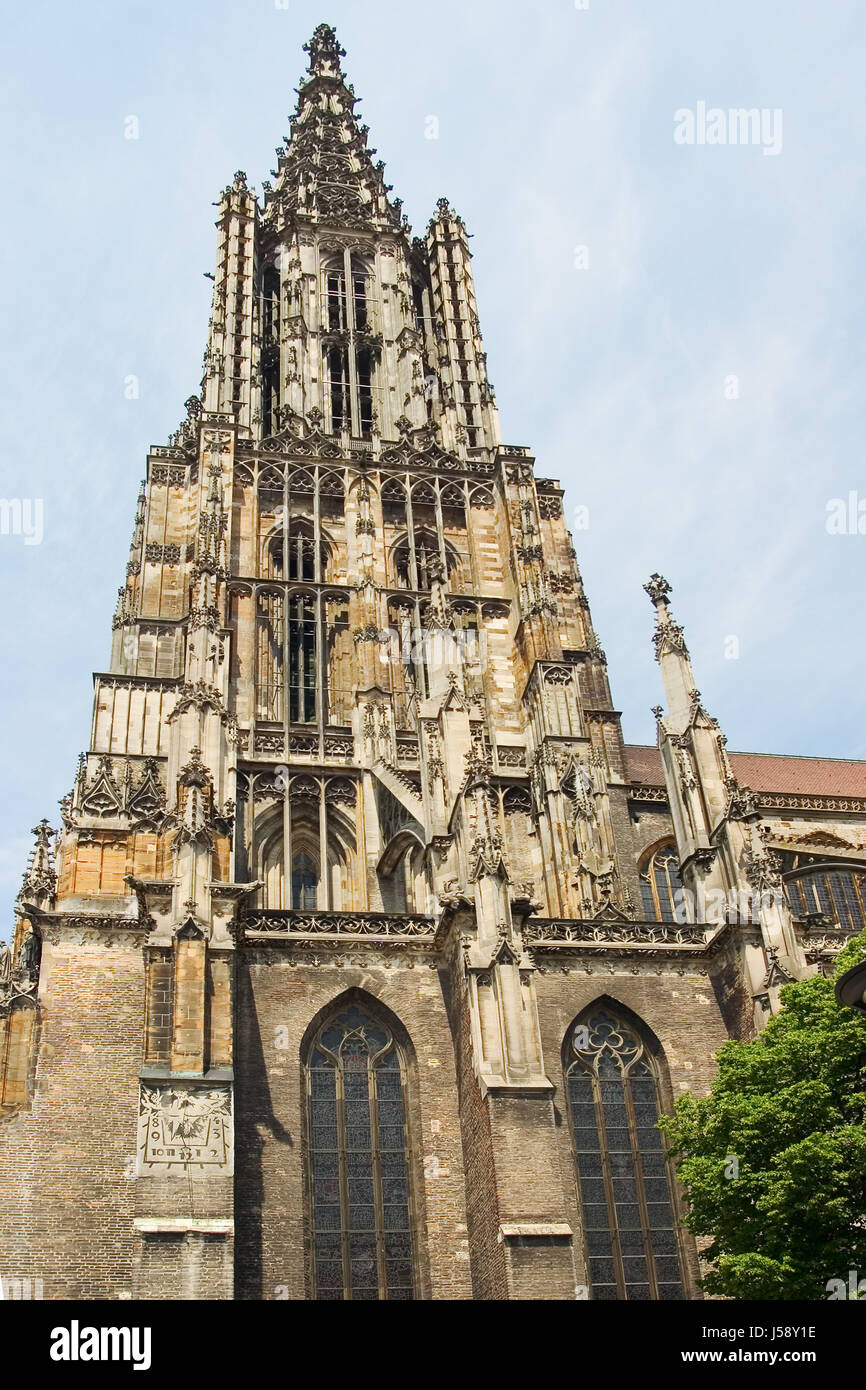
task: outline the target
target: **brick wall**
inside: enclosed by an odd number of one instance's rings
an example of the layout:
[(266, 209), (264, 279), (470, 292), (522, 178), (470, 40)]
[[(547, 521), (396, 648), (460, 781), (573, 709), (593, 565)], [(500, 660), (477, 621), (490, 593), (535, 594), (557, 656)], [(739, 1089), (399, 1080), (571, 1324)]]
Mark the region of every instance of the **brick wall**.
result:
[(302, 1042), (311, 1022), (348, 990), (362, 990), (395, 1016), (405, 1030), (414, 1055), (409, 1070), (409, 1128), (415, 1157), (413, 1176), (422, 1253), (419, 1295), (436, 1299), (471, 1298), (464, 1191), (464, 1172), (453, 1045), (438, 975), (421, 960), (412, 966), (403, 959), (390, 968), (293, 966), (282, 949), (246, 950), (239, 962), (236, 1048), (237, 1072), (242, 1079), (237, 1088), (235, 1212), (238, 1272), (237, 1297), (246, 1299), (307, 1298), (309, 1253), (305, 1248), (304, 1136), (305, 1108), (300, 1059)]
[(3, 1276), (42, 1278), (45, 1298), (114, 1298), (132, 1295), (134, 1162), (143, 1019), (143, 966), (140, 948), (45, 944), (42, 957), (40, 1041), (31, 1109), (15, 1113), (0, 1124), (0, 1208), (3, 1212), (0, 1269)]
[[(590, 975), (583, 964), (564, 970), (553, 966), (536, 976), (539, 1012), (547, 1074), (556, 1087), (553, 1102), (556, 1113), (557, 1157), (567, 1204), (566, 1218), (575, 1232), (575, 1259), (579, 1282), (585, 1282), (579, 1201), (562, 1066), (562, 1048), (569, 1027), (586, 1006), (603, 998), (632, 1011), (655, 1036), (662, 1048), (659, 1068), (662, 1108), (669, 1111), (675, 1098), (686, 1090), (705, 1095), (716, 1073), (714, 1054), (729, 1037), (721, 1016), (711, 979), (704, 968), (689, 963), (681, 969), (633, 967), (627, 962), (610, 962), (602, 966), (593, 962)], [(697, 1262), (693, 1238), (683, 1235), (692, 1298), (696, 1295)]]

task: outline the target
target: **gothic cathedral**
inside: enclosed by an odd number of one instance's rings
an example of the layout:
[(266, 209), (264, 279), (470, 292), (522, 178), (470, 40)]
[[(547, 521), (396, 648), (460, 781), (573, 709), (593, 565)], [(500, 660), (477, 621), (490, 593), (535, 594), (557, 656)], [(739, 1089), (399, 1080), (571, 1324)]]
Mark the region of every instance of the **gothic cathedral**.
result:
[(239, 172), (220, 198), (213, 303), (202, 386), (170, 444), (149, 451), (107, 671), (96, 673), (91, 734), (56, 832), (43, 820), (20, 892), (12, 950), (0, 949), (0, 1274), (42, 1277), (45, 1298), (374, 1300), (697, 1299), (700, 1260), (655, 1120), (681, 1092), (710, 1086), (717, 1047), (763, 1027), (785, 982), (826, 968), (866, 918), (866, 763), (734, 753), (702, 702), (662, 576), (648, 581), (666, 708), (657, 708), (658, 746), (626, 746), (555, 480), (537, 476), (529, 449), (502, 443), (480, 330), (466, 226), (445, 198), (415, 239), (358, 120), (333, 29), (315, 31), (291, 129), (260, 201)]

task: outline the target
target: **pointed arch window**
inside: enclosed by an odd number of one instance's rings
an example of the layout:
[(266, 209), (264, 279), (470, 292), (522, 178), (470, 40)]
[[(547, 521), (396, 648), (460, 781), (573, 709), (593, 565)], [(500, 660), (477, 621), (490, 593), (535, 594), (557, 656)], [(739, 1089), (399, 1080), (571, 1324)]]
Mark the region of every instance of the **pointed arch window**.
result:
[(406, 491), (402, 484), (394, 479), (387, 479), (383, 484), (381, 493), (382, 503), (383, 519), (386, 525), (397, 526), (405, 526), (407, 518), (406, 497)]
[(288, 673), (289, 717), (292, 722), (316, 722), (316, 693), (317, 623), (314, 597), (304, 595), (294, 595), (289, 598), (288, 643)]
[(269, 266), (264, 273), (262, 284), (261, 320), (262, 324), (262, 353), (261, 357), (262, 379), (262, 437), (267, 437), (279, 429), (280, 369), (280, 278), (278, 269)]
[[(392, 553), (392, 560), (396, 582), (399, 587), (419, 591), (428, 591), (431, 587), (432, 576), (442, 559), (442, 552), (437, 535), (430, 530), (414, 530), (414, 548), (408, 536), (402, 539), (395, 547)], [(452, 585), (459, 574), (459, 564), (457, 556), (449, 544), (444, 545), (444, 557), (447, 573)]]
[(291, 882), (291, 905), (294, 910), (305, 911), (315, 911), (317, 906), (319, 877), (317, 867), (311, 856), (303, 852), (293, 855)]
[(326, 353), (329, 404), (330, 408), (330, 427), (333, 433), (350, 427), (350, 406), (348, 352), (345, 347), (330, 347)]
[(326, 321), (329, 329), (337, 331), (345, 329), (347, 324), (345, 274), (342, 266), (333, 266), (328, 269), (326, 276)]
[(369, 436), (374, 422), (374, 361), (373, 338), (375, 296), (371, 294), (375, 281), (372, 267), (364, 258), (345, 251), (323, 267), (322, 306), (322, 324), (324, 331), (325, 402), (327, 427), (333, 432), (347, 430), (355, 436)]
[(320, 573), (324, 575), (330, 558), (330, 550), (326, 543), (320, 539), (317, 546), (312, 523), (304, 520), (298, 521), (292, 517), (288, 534), (280, 530), (269, 543), (266, 553), (264, 569), (268, 577), (313, 581), (317, 579), (316, 561), (318, 552)]
[(321, 1025), (310, 1048), (306, 1068), (309, 1130), (309, 1188), (312, 1202), (313, 1298), (323, 1301), (408, 1301), (416, 1296), (411, 1210), (410, 1163), (405, 1101), (405, 1065), (390, 1028), (354, 1004), (339, 1011)]
[(821, 913), (833, 918), (843, 927), (855, 932), (861, 931), (866, 925), (866, 873), (838, 865), (825, 865), (788, 880), (785, 885), (794, 915), (798, 917)]
[(440, 499), (442, 514), (443, 528), (453, 530), (466, 530), (466, 501), (464, 488), (455, 484), (447, 484), (440, 490)]
[(368, 347), (357, 350), (356, 361), (359, 413), (361, 435), (366, 436), (371, 432), (373, 420), (372, 373), (372, 355)]
[(682, 889), (677, 852), (673, 845), (669, 844), (657, 848), (644, 864), (640, 876), (641, 892), (645, 918), (649, 920), (672, 922), (677, 920), (676, 911), (682, 900)]
[(672, 1176), (657, 1123), (659, 1112), (658, 1080), (653, 1062), (636, 1030), (605, 1008), (596, 1008), (570, 1031), (564, 1063), (592, 1298), (600, 1300), (678, 1300), (683, 1298), (682, 1269)]
[(367, 286), (368, 271), (366, 266), (360, 258), (353, 256), (351, 260), (353, 299), (355, 327), (358, 331), (366, 330), (369, 326), (369, 316)]

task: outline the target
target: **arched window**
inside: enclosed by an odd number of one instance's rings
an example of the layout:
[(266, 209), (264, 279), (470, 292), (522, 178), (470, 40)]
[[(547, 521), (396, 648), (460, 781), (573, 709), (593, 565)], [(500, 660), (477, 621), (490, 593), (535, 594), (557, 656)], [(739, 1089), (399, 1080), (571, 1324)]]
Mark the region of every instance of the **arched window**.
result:
[(838, 921), (841, 926), (856, 932), (866, 927), (866, 873), (838, 865), (828, 866), (812, 870), (785, 881), (793, 916), (802, 917), (817, 913), (824, 913)]
[(262, 329), (261, 372), (262, 386), (262, 437), (267, 437), (279, 429), (280, 401), (280, 277), (278, 268), (268, 267), (263, 274), (261, 315)]
[(354, 328), (360, 332), (369, 328), (369, 310), (367, 288), (368, 269), (364, 262), (358, 256), (352, 256), (351, 263), (354, 312)]
[[(351, 720), (353, 644), (349, 630), (347, 602), (342, 594), (282, 591), (262, 588), (257, 596), (256, 705), (257, 719), (281, 724), (287, 714), (291, 723), (345, 725)], [(295, 569), (301, 568), (305, 578), (310, 560), (307, 538), (291, 535), (286, 543), (280, 535), (266, 554), (277, 570), (286, 560), (285, 543), (288, 554), (288, 579), (296, 579)], [(319, 550), (323, 567), (327, 563), (328, 555), (322, 543)]]
[(323, 1301), (413, 1300), (415, 1294), (408, 1142), (405, 1107), (405, 1067), (390, 1028), (354, 1004), (340, 1010), (321, 1025), (311, 1043), (306, 1066), (309, 1130), (309, 1188), (312, 1200), (313, 1298)]
[(343, 479), (338, 473), (332, 472), (320, 473), (319, 482), (319, 506), (321, 515), (335, 519), (343, 516), (345, 508), (345, 492)]
[(466, 504), (464, 491), (461, 487), (454, 484), (447, 484), (440, 490), (440, 502), (444, 529), (457, 530), (466, 530)]
[[(273, 799), (256, 817), (246, 852), (257, 877), (263, 882), (258, 905), (266, 910), (327, 911), (354, 911), (360, 907), (356, 832), (357, 812), (355, 783), (345, 778), (317, 778), (301, 772), (288, 775), (288, 786), (279, 778), (271, 786)], [(291, 871), (284, 870), (288, 861)]]
[(307, 911), (315, 911), (317, 906), (318, 870), (312, 858), (307, 853), (298, 853), (292, 857), (291, 905), (294, 910)]
[[(311, 522), (299, 521), (292, 518), (288, 536), (281, 529), (269, 542), (266, 556), (265, 569), (267, 577), (313, 581), (317, 579), (316, 566), (316, 543)], [(318, 546), (321, 575), (325, 574), (329, 557), (329, 548), (321, 540)]]
[(423, 848), (420, 836), (420, 825), (417, 834), (406, 828), (399, 831), (389, 843), (382, 855), (376, 871), (384, 912), (426, 912), (428, 908), (429, 892), (429, 881), (425, 870)]
[(678, 1233), (671, 1175), (657, 1124), (659, 1109), (657, 1078), (652, 1061), (638, 1033), (605, 1007), (596, 1006), (569, 1031), (564, 1061), (592, 1298), (602, 1300), (680, 1300), (683, 1296)]
[(681, 901), (681, 885), (677, 853), (674, 845), (664, 845), (655, 850), (643, 866), (640, 877), (643, 906), (646, 920), (670, 922), (677, 920), (676, 911)]
[[(414, 534), (415, 543), (413, 551), (407, 536), (394, 547), (392, 560), (396, 582), (399, 587), (419, 591), (430, 590), (432, 577), (441, 559), (439, 542), (434, 532), (425, 530), (416, 530)], [(459, 572), (458, 558), (452, 548), (445, 544), (445, 561), (449, 579), (452, 583)]]
[(306, 595), (292, 595), (288, 601), (288, 671), (289, 717), (292, 722), (316, 722), (316, 672), (317, 622), (314, 598)]
[(384, 483), (381, 491), (383, 519), (386, 525), (399, 526), (405, 526), (407, 517), (406, 500), (406, 492), (401, 483), (395, 479), (387, 479)]
[(373, 397), (374, 354), (371, 335), (374, 329), (374, 277), (371, 266), (362, 258), (345, 252), (324, 266), (322, 318), (325, 337), (324, 354), (326, 425), (333, 433), (345, 429), (356, 436), (370, 435), (374, 418)]
[(350, 426), (350, 406), (348, 353), (345, 347), (334, 346), (326, 350), (326, 376), (328, 387), (328, 399), (330, 419), (330, 431), (337, 432)]
[(372, 354), (368, 348), (358, 349), (356, 361), (360, 433), (362, 437), (367, 435), (371, 432), (373, 420), (373, 404), (372, 385), (373, 363)]
[(347, 328), (346, 288), (344, 268), (341, 263), (335, 263), (327, 268), (325, 285), (326, 303), (325, 321), (328, 329), (338, 331)]
[(256, 713), (259, 720), (275, 722), (283, 718), (284, 656), (284, 595), (277, 591), (263, 590), (257, 596), (257, 698)]

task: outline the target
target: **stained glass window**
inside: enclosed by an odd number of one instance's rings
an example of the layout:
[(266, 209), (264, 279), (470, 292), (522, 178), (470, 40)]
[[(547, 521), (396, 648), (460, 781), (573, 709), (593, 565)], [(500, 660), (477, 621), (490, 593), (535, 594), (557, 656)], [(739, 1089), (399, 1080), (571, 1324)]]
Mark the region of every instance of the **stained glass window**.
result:
[(601, 1008), (572, 1029), (567, 1045), (566, 1076), (592, 1299), (603, 1300), (679, 1300), (683, 1298), (678, 1229), (670, 1170), (657, 1124), (659, 1113), (657, 1081), (652, 1062), (636, 1032)]
[(825, 913), (846, 928), (856, 932), (866, 927), (866, 874), (838, 866), (827, 866), (787, 881), (786, 886), (794, 916), (800, 917), (815, 913)]
[(670, 844), (656, 850), (644, 866), (640, 878), (642, 898), (645, 916), (647, 920), (672, 922), (676, 920), (676, 910), (679, 901), (678, 896), (681, 890), (681, 883), (676, 849)]
[(413, 1300), (415, 1279), (403, 1065), (390, 1029), (353, 1005), (323, 1024), (311, 1048), (307, 1065), (309, 1108), (309, 1147), (313, 1226), (314, 1298), (321, 1301)]

